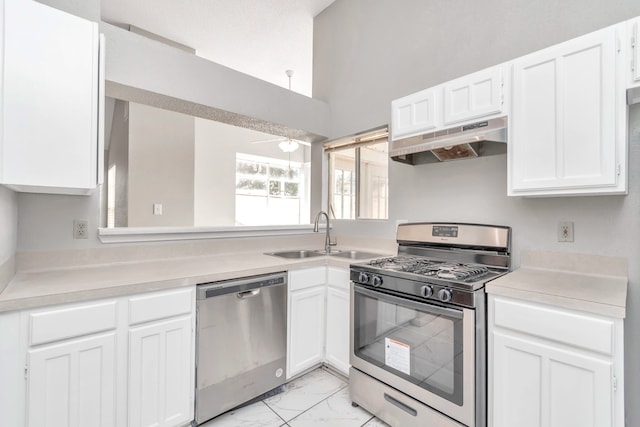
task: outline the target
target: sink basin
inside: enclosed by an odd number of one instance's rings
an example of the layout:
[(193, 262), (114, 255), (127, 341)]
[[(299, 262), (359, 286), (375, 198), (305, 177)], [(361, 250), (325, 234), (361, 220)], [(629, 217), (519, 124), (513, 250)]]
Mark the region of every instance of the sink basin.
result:
[(364, 259), (377, 258), (383, 256), (380, 254), (355, 250), (341, 250), (333, 251), (328, 254), (323, 250), (290, 250), (286, 251), (270, 252), (265, 254), (288, 259), (299, 259), (323, 256), (328, 255), (333, 257), (337, 257), (356, 260)]
[(348, 251), (343, 251), (330, 255), (332, 256), (344, 258), (357, 260), (364, 259), (377, 258), (383, 256), (380, 254), (355, 250), (346, 250)]
[(324, 256), (324, 252), (312, 250), (291, 250), (287, 251), (272, 252), (266, 253), (268, 255), (277, 256), (282, 258), (293, 259), (300, 259), (313, 257)]

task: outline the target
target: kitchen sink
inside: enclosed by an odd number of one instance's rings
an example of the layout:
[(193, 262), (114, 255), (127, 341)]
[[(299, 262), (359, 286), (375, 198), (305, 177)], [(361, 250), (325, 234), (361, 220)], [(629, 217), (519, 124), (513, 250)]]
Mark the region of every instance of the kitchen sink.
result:
[(366, 259), (377, 258), (383, 256), (380, 254), (355, 250), (348, 250), (335, 253), (330, 255), (337, 257), (357, 260)]
[(293, 259), (300, 259), (314, 257), (323, 256), (325, 255), (324, 251), (308, 250), (291, 250), (287, 251), (272, 252), (266, 253), (268, 255), (277, 256), (282, 258)]
[(289, 259), (299, 259), (329, 255), (330, 256), (351, 259), (355, 260), (366, 259), (381, 257), (382, 255), (376, 253), (354, 250), (341, 250), (333, 251), (328, 254), (323, 250), (287, 250), (289, 251), (269, 252), (265, 254)]

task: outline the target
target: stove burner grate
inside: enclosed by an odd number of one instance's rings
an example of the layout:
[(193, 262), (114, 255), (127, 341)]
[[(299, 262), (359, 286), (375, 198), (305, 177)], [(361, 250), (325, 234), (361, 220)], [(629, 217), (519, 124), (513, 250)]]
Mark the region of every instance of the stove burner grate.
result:
[(491, 271), (488, 268), (481, 265), (469, 264), (460, 264), (414, 256), (397, 256), (395, 257), (382, 258), (371, 261), (368, 265), (385, 270), (399, 271), (448, 280), (465, 281), (471, 281), (476, 280), (486, 275)]

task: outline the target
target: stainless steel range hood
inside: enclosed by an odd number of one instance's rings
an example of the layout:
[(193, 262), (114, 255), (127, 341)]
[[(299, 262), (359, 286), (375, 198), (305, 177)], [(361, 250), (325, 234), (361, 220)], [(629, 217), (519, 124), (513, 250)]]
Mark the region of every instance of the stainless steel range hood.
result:
[(432, 163), (506, 153), (507, 131), (507, 117), (501, 117), (465, 125), (396, 140), (390, 142), (390, 157), (397, 161), (412, 164)]
[(633, 105), (639, 103), (640, 103), (640, 87), (634, 87), (636, 88), (631, 88), (627, 90), (627, 105)]

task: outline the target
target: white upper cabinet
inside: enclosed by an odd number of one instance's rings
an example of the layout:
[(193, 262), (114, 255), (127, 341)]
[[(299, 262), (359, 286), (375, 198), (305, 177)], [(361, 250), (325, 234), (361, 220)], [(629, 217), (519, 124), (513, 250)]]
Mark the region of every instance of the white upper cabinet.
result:
[(432, 87), (396, 100), (392, 101), (392, 139), (395, 140), (415, 136), (427, 132), (432, 132), (460, 124), (472, 122), (477, 119), (496, 117), (506, 114), (504, 77), (508, 64), (502, 64), (497, 66), (486, 69), (470, 74), (440, 85)]
[(436, 107), (439, 100), (438, 95), (440, 91), (434, 88), (430, 88), (407, 96), (396, 100), (392, 101), (392, 138), (397, 139), (401, 137), (407, 137), (435, 128), (438, 122), (438, 111)]
[(512, 101), (509, 128), (508, 166), (509, 172), (509, 195), (545, 196), (595, 194), (625, 194), (627, 190), (626, 175), (626, 110), (624, 82), (622, 68), (624, 53), (619, 42), (619, 31), (624, 29), (624, 25), (604, 29), (545, 49), (517, 59), (513, 63)]
[(640, 35), (640, 18), (635, 18), (635, 19), (628, 21), (628, 28), (630, 44), (632, 51), (632, 57), (630, 63), (630, 76), (629, 87), (640, 86), (640, 47), (638, 46)]
[(102, 141), (99, 137), (101, 86), (99, 37), (97, 24), (34, 1), (16, 0), (4, 0), (3, 23), (0, 29), (3, 67), (0, 113), (0, 183), (19, 191), (71, 194), (88, 194), (97, 185)]
[(444, 101), (444, 125), (450, 125), (484, 117), (503, 113), (503, 70), (502, 66), (496, 66), (450, 81), (443, 85)]

